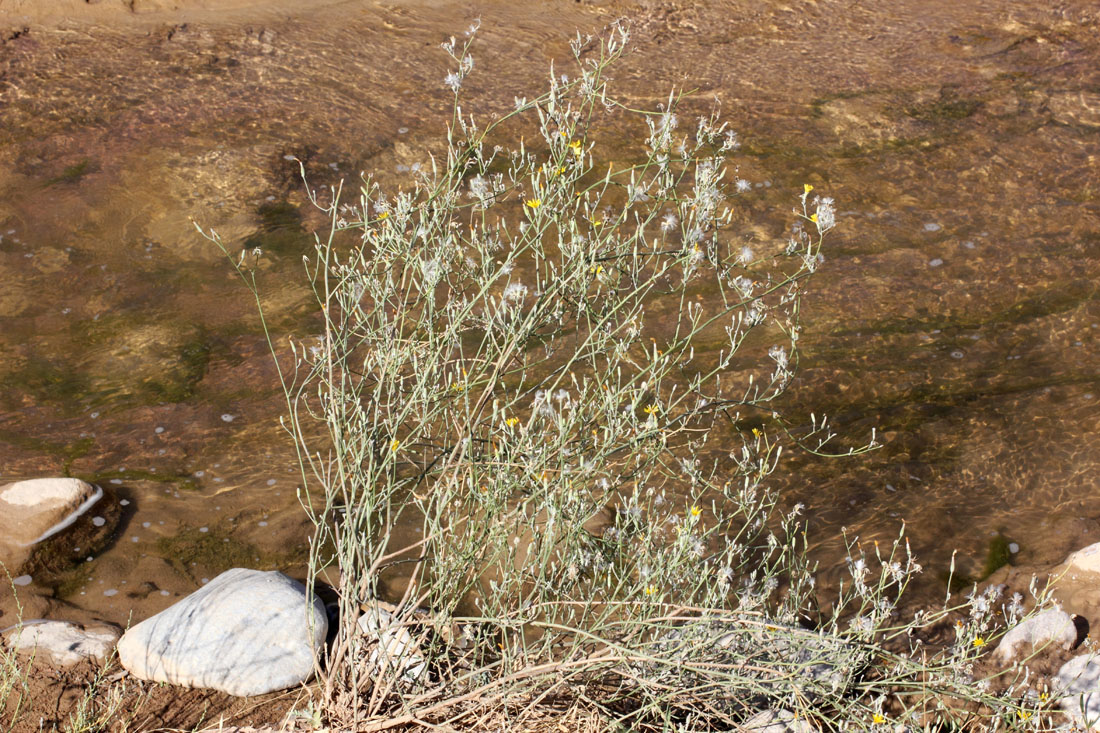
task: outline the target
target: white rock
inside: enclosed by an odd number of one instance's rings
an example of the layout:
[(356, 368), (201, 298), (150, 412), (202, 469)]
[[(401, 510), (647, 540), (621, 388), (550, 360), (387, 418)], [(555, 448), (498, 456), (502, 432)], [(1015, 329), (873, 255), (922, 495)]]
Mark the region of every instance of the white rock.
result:
[(1100, 543), (1095, 543), (1079, 550), (1069, 555), (1064, 563), (1070, 571), (1092, 572), (1100, 574)]
[(1077, 725), (1088, 729), (1100, 724), (1100, 655), (1090, 653), (1073, 658), (1062, 666), (1054, 680), (1054, 686), (1059, 698), (1059, 705), (1066, 714)]
[(416, 681), (423, 675), (427, 667), (425, 660), (419, 652), (417, 644), (407, 627), (395, 618), (394, 607), (380, 602), (375, 602), (364, 609), (363, 615), (358, 618), (357, 623), (362, 633), (377, 644), (370, 654), (369, 664), (376, 674), (395, 673), (408, 681)]
[(1022, 653), (1026, 655), (1049, 645), (1056, 645), (1062, 649), (1071, 649), (1077, 643), (1078, 633), (1072, 617), (1060, 609), (1050, 609), (1025, 620), (1007, 632), (996, 649), (995, 655), (999, 662), (1006, 665)]
[(123, 666), (137, 677), (192, 687), (208, 687), (239, 696), (255, 695), (291, 687), (308, 680), (314, 670), (314, 650), (323, 646), (328, 626), (323, 603), (314, 596), (311, 609), (307, 607), (305, 587), (281, 573), (236, 568), (222, 573), (199, 590), (126, 632), (118, 644), (119, 658)]
[(815, 733), (815, 729), (804, 719), (785, 709), (776, 710), (772, 709), (766, 709), (755, 714), (741, 724), (740, 730), (753, 733)]
[(69, 526), (103, 496), (103, 490), (81, 480), (72, 478), (48, 478), (21, 481), (0, 488), (0, 530), (7, 541), (18, 546), (25, 547), (38, 543)]
[(6, 640), (10, 648), (19, 651), (34, 651), (37, 660), (38, 655), (45, 655), (55, 666), (70, 666), (88, 658), (94, 658), (100, 661), (106, 660), (119, 638), (119, 631), (106, 628), (87, 630), (71, 623), (56, 621), (35, 621), (25, 623), (6, 635)]

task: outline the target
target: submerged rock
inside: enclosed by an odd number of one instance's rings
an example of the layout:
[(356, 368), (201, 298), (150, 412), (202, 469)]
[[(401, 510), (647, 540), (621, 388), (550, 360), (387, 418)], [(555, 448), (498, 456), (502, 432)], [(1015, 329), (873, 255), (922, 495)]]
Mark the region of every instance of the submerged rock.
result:
[(1095, 543), (1070, 554), (1066, 559), (1064, 563), (1068, 572), (1081, 572), (1096, 573), (1100, 574), (1100, 543)]
[(45, 478), (16, 482), (0, 488), (0, 532), (5, 542), (21, 547), (30, 547), (49, 538), (71, 525), (103, 496), (103, 490), (76, 478)]
[(109, 628), (87, 629), (70, 623), (58, 621), (28, 621), (6, 634), (5, 639), (9, 647), (17, 651), (34, 652), (36, 660), (41, 658), (57, 666), (70, 666), (89, 658), (105, 662), (121, 635), (117, 629)]
[(324, 606), (316, 596), (309, 607), (305, 586), (281, 573), (235, 568), (222, 573), (201, 589), (127, 631), (117, 645), (121, 664), (136, 677), (191, 687), (213, 688), (238, 696), (257, 695), (298, 685), (310, 678), (314, 670), (314, 650), (323, 645), (328, 628)]
[[(21, 481), (0, 487), (0, 560), (13, 575), (28, 573), (40, 566), (53, 565), (41, 558), (35, 563), (28, 562), (33, 555), (42, 554), (42, 547), (71, 527), (102, 500), (104, 493), (101, 488), (76, 478), (45, 478)], [(97, 534), (109, 532), (111, 528), (95, 528)]]
[(1067, 650), (1073, 648), (1078, 643), (1078, 629), (1072, 617), (1067, 613), (1058, 609), (1050, 609), (1025, 620), (1007, 632), (996, 649), (995, 655), (1002, 664), (1006, 664), (1014, 660), (1021, 653), (1026, 655), (1050, 645), (1055, 645), (1059, 648)]

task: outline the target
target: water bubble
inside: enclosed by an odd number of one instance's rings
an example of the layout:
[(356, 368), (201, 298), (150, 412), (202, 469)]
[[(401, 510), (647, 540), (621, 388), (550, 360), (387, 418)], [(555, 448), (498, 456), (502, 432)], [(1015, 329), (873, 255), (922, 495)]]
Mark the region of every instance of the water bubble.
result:
[(399, 135), (400, 134), (404, 134), (408, 133), (409, 129), (410, 128), (404, 127), (399, 127), (397, 131)]
[(1089, 400), (1093, 399), (1094, 395), (1091, 393), (1086, 393), (1083, 395), (1084, 399)]
[(950, 353), (950, 356), (955, 359), (961, 359), (965, 357), (965, 353), (960, 350), (955, 350)]
[(98, 516), (94, 516), (92, 520), (93, 525), (97, 527), (101, 527), (105, 525), (106, 521), (104, 517)]
[(205, 585), (205, 584), (209, 583), (209, 578), (202, 578), (201, 583)]
[(933, 222), (926, 222), (923, 226), (924, 231), (929, 232), (936, 232), (941, 230), (942, 228), (940, 224)]
[(121, 479), (112, 479), (108, 482), (113, 485), (120, 485), (123, 483)]
[(135, 536), (137, 535), (131, 537), (131, 542), (134, 543), (138, 543), (140, 540), (139, 536)]
[(96, 412), (92, 412), (90, 415), (91, 418), (94, 419), (98, 418), (100, 414), (97, 410)]
[(1009, 543), (1008, 548), (1011, 554), (1016, 554), (1019, 552), (1019, 545), (1014, 542), (1013, 543)]
[(166, 590), (160, 590), (160, 595), (165, 596), (171, 595), (170, 594), (170, 592)]
[(934, 258), (927, 263), (931, 267), (938, 267), (944, 264), (944, 261), (940, 258)]
[(267, 521), (260, 521), (259, 523), (258, 521), (258, 526), (263, 527), (269, 526)]
[(112, 597), (118, 593), (118, 589), (108, 589), (103, 591), (103, 595), (108, 597)]
[(200, 533), (206, 533), (209, 531), (208, 527), (207, 527), (203, 526), (205, 527), (200, 527), (199, 530)]
[(80, 547), (74, 547), (73, 550), (74, 553), (79, 553), (81, 549)]
[(159, 426), (155, 428), (154, 432), (157, 434), (161, 434), (165, 432), (165, 428), (161, 426)]
[(118, 503), (122, 506), (128, 506), (131, 502), (127, 499), (121, 499)]
[(971, 250), (975, 249), (976, 245), (973, 241), (968, 240), (963, 243), (963, 244), (967, 249), (971, 249)]
[(205, 475), (205, 471), (201, 470), (199, 470), (194, 472), (193, 476), (198, 477), (196, 478), (201, 478)]
[(235, 416), (229, 413), (221, 414), (221, 420), (227, 423), (232, 422), (235, 418)]
[(152, 523), (147, 521), (142, 523), (142, 527), (145, 528), (150, 528)]
[(12, 579), (12, 584), (19, 586), (25, 586), (29, 585), (32, 581), (32, 576), (28, 575), (22, 575)]
[(268, 479), (266, 483), (267, 486), (272, 486), (276, 484), (276, 480), (274, 479)]
[(283, 157), (284, 160), (289, 161), (298, 161), (297, 157), (291, 154), (285, 154)]

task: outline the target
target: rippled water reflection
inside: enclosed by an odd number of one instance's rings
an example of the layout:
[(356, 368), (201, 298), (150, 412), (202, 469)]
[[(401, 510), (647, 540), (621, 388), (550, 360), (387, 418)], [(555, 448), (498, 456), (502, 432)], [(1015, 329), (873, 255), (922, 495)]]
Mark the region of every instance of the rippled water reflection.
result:
[(0, 14), (0, 384), (0, 475), (4, 480), (67, 472), (101, 481), (128, 503), (114, 545), (50, 583), (60, 598), (107, 618), (143, 617), (232, 564), (295, 567), (307, 532), (297, 505), (291, 450), (276, 427), (282, 404), (253, 306), (218, 252), (195, 234), (191, 219), (216, 227), (227, 241), (270, 250), (261, 285), (279, 335), (310, 333), (309, 296), (298, 259), (315, 219), (299, 213), (303, 197), (292, 156), (301, 157), (318, 185), (366, 170), (396, 186), (434, 145), (447, 109), (439, 42), (481, 15), (483, 30), (468, 108), (503, 109), (537, 86), (550, 58), (564, 59), (573, 29), (596, 30), (620, 14), (633, 18), (637, 50), (617, 72), (616, 86), (640, 104), (655, 105), (673, 84), (695, 89), (697, 110), (717, 99), (745, 141), (739, 174), (758, 185), (736, 204), (747, 242), (781, 238), (804, 181), (838, 200), (842, 213), (809, 302), (800, 377), (786, 404), (796, 414), (829, 413), (843, 431), (860, 438), (877, 425), (886, 448), (865, 458), (828, 462), (795, 455), (779, 480), (791, 501), (805, 501), (823, 561), (836, 562), (840, 527), (865, 537), (892, 538), (903, 520), (926, 567), (942, 569), (955, 547), (967, 572), (980, 575), (991, 536), (1010, 538), (1025, 562), (1052, 562), (1100, 535), (1093, 480), (1098, 459), (1100, 214), (1100, 16), (1092, 2), (903, 2), (862, 6), (826, 0), (791, 7), (779, 2), (483, 4), (475, 13), (456, 3), (324, 4), (292, 18), (276, 4), (234, 12), (36, 24)]

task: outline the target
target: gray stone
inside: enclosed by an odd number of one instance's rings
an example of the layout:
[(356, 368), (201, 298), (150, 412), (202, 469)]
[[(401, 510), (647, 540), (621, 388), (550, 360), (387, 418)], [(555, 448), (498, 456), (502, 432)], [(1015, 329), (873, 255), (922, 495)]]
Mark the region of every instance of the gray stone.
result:
[(118, 644), (120, 663), (136, 677), (191, 687), (213, 688), (241, 697), (289, 688), (308, 680), (314, 671), (314, 651), (323, 645), (328, 628), (324, 605), (315, 596), (309, 609), (304, 586), (281, 573), (236, 568), (222, 573), (201, 589), (127, 631)]
[(803, 718), (797, 716), (789, 710), (781, 709), (766, 709), (755, 714), (741, 724), (740, 730), (755, 733), (815, 733), (815, 729)]
[(27, 621), (4, 636), (9, 647), (17, 651), (34, 653), (36, 660), (43, 658), (57, 666), (71, 666), (85, 659), (92, 658), (102, 662), (109, 656), (119, 638), (119, 631), (111, 628), (86, 629), (71, 623), (56, 621)]
[(1086, 729), (1090, 729), (1100, 724), (1100, 655), (1093, 653), (1078, 656), (1065, 663), (1054, 678), (1054, 687), (1059, 697), (1059, 705), (1073, 723)]
[(395, 674), (408, 681), (415, 681), (421, 678), (427, 668), (426, 662), (408, 628), (401, 620), (396, 608), (389, 604), (378, 601), (363, 607), (363, 613), (356, 622), (361, 632), (375, 645), (370, 655), (369, 663), (375, 674)]
[(1060, 609), (1049, 609), (1025, 620), (1007, 632), (996, 649), (995, 656), (1002, 665), (1009, 663), (1022, 653), (1027, 654), (1051, 645), (1067, 650), (1072, 648), (1077, 644), (1078, 633), (1072, 617)]

